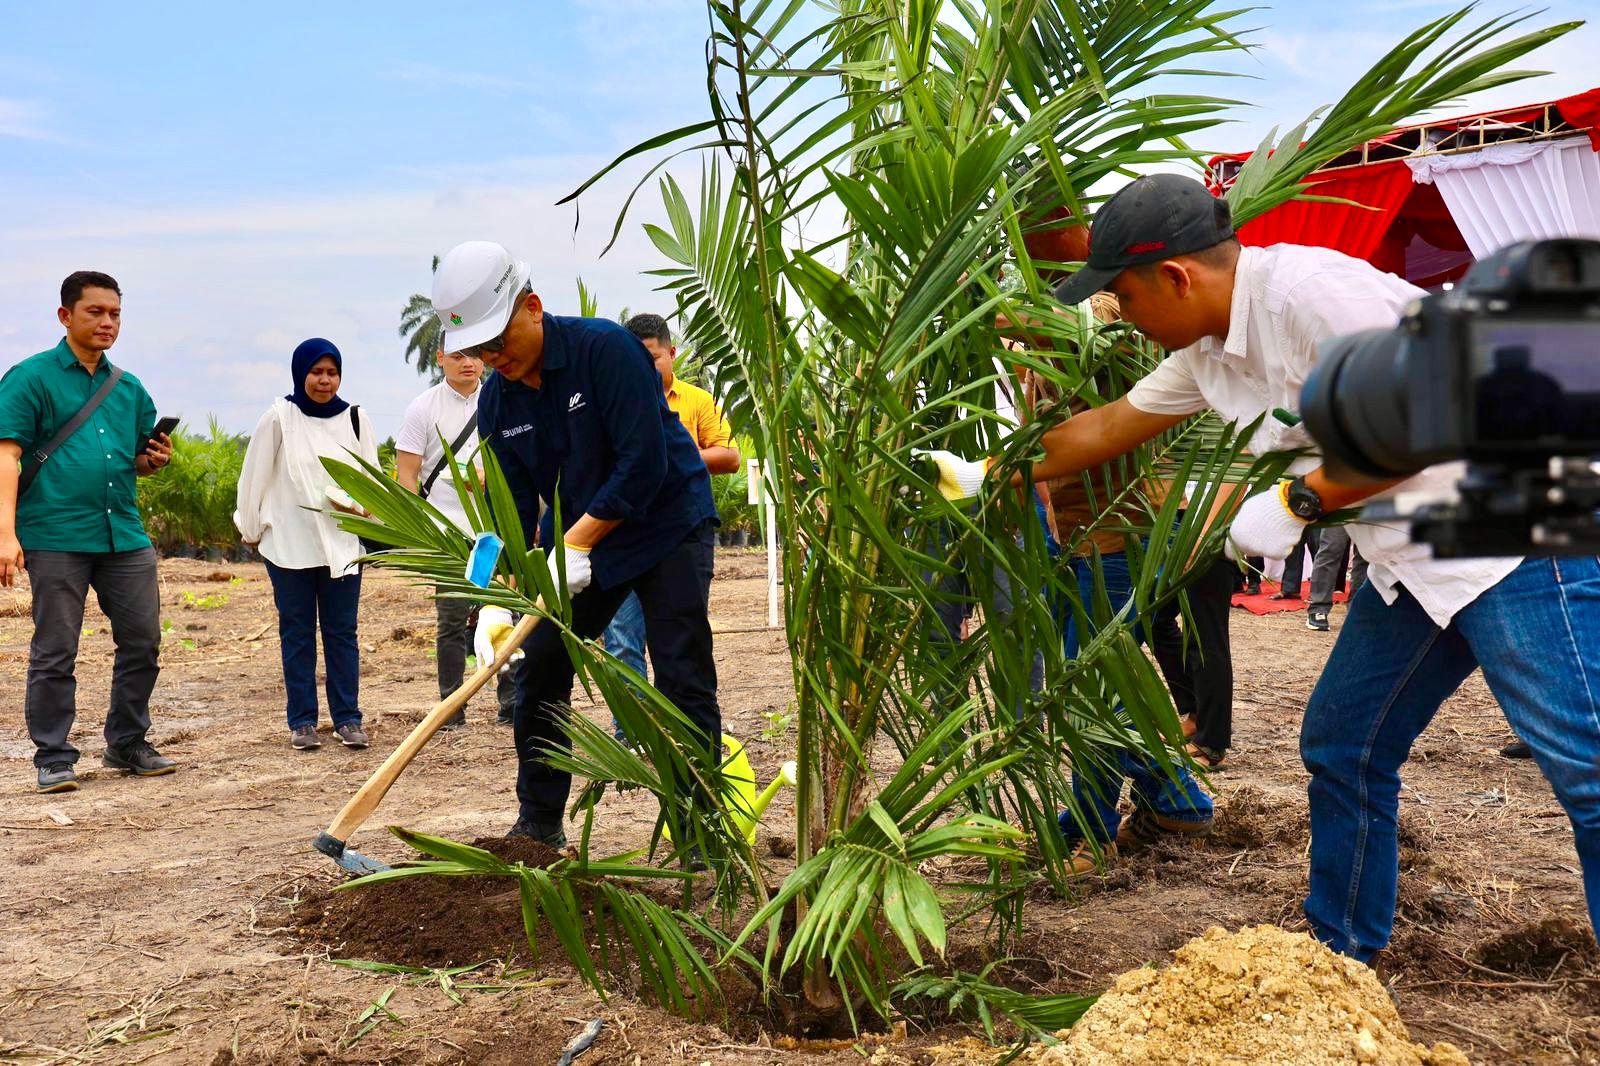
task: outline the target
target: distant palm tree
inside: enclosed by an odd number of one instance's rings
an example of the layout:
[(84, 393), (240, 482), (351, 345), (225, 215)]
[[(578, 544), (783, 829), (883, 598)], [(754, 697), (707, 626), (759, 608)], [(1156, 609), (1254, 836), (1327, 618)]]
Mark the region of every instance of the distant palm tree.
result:
[[(401, 314), (398, 332), (402, 338), (408, 338), (405, 354), (407, 364), (416, 354), (416, 368), (419, 375), (426, 375), (436, 382), (442, 378), (442, 372), (438, 363), (442, 342), (442, 329), (429, 296), (421, 293), (414, 293), (409, 299)], [(441, 258), (436, 255), (432, 257), (432, 270), (436, 272)]]

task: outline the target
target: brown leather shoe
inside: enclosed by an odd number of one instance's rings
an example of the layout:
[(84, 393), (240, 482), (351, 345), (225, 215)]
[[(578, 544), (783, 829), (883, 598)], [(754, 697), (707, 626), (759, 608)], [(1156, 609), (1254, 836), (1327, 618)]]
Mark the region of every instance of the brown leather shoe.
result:
[(1167, 817), (1145, 808), (1138, 808), (1120, 824), (1116, 843), (1125, 850), (1134, 851), (1163, 839), (1196, 838), (1210, 832), (1214, 821), (1209, 818), (1203, 822), (1188, 822)]
[(1108, 842), (1101, 845), (1098, 856), (1087, 840), (1079, 840), (1067, 861), (1068, 879), (1078, 879), (1101, 874), (1117, 860), (1117, 846), (1115, 842)]

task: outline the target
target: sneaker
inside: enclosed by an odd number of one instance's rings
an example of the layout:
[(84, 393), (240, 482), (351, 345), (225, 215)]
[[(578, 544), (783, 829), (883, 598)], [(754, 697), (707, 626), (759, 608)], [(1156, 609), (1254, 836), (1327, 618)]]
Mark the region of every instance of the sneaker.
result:
[(128, 771), (137, 776), (157, 776), (172, 773), (176, 765), (174, 760), (161, 756), (147, 740), (140, 740), (119, 748), (108, 746), (103, 754), (103, 766)]
[(321, 747), (321, 741), (313, 724), (293, 729), (291, 735), (291, 745), (296, 750), (313, 750)]
[(37, 767), (37, 792), (42, 793), (53, 793), (75, 790), (80, 786), (73, 767), (70, 763), (55, 763)]
[(1330, 630), (1329, 619), (1329, 608), (1325, 607), (1308, 607), (1306, 625), (1309, 630), (1326, 632)]
[(1208, 834), (1214, 824), (1211, 816), (1200, 822), (1185, 821), (1162, 815), (1146, 808), (1140, 807), (1120, 824), (1116, 844), (1127, 850), (1137, 850), (1165, 839), (1194, 838)]
[(452, 731), (460, 729), (467, 725), (467, 721), (464, 710), (458, 712), (439, 726), (441, 731)]
[(1070, 881), (1102, 874), (1117, 858), (1117, 844), (1113, 842), (1101, 843), (1098, 856), (1087, 840), (1078, 840), (1067, 860), (1067, 876)]
[[(1519, 739), (1501, 748), (1499, 754), (1503, 757), (1513, 759), (1532, 759), (1531, 747), (1524, 741)], [(43, 779), (43, 773), (41, 769), (41, 787)]]
[(345, 747), (353, 749), (365, 749), (368, 745), (368, 737), (357, 721), (335, 727), (334, 733)]
[(507, 839), (516, 838), (523, 838), (535, 840), (554, 848), (559, 849), (566, 846), (566, 838), (560, 822), (551, 823), (537, 822), (520, 816), (506, 835)]

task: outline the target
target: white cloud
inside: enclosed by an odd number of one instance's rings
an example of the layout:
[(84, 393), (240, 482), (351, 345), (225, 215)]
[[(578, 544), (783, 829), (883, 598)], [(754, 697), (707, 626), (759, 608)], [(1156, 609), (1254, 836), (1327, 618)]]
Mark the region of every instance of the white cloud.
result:
[(0, 136), (39, 141), (64, 141), (67, 139), (48, 128), (45, 108), (33, 101), (0, 97)]
[[(1264, 29), (1252, 36), (1258, 47), (1237, 68), (1254, 79), (1243, 92), (1213, 79), (1195, 79), (1188, 84), (1199, 92), (1248, 97), (1256, 103), (1233, 111), (1233, 122), (1208, 133), (1207, 146), (1226, 151), (1251, 151), (1273, 126), (1280, 134), (1307, 118), (1315, 108), (1333, 103), (1407, 32), (1428, 21), (1425, 13), (1389, 19), (1380, 28), (1330, 31)], [(1422, 116), (1412, 116), (1413, 121), (1552, 100), (1594, 88), (1591, 57), (1600, 47), (1600, 25), (1589, 23), (1515, 62), (1515, 69), (1550, 71), (1547, 75), (1525, 79), (1473, 95)], [(1548, 13), (1536, 16), (1512, 30), (1513, 35), (1562, 21)]]
[(533, 83), (470, 70), (452, 69), (429, 64), (410, 64), (384, 72), (386, 76), (394, 80), (425, 83), (430, 85), (480, 89), (496, 91), (529, 92), (538, 88)]
[(124, 290), (124, 331), (112, 356), (142, 378), (164, 413), (178, 414), (197, 429), (212, 412), (234, 431), (247, 431), (272, 398), (289, 391), (289, 353), (306, 336), (326, 336), (340, 346), (347, 364), (342, 395), (370, 411), (384, 436), (396, 431), (406, 403), (427, 384), (403, 359), (404, 344), (397, 332), (399, 313), (410, 294), (430, 288), (429, 259), (468, 239), (498, 239), (532, 264), (536, 286), (554, 313), (576, 313), (576, 276), (600, 295), (602, 313), (670, 307), (643, 272), (663, 262), (638, 225), (661, 214), (654, 193), (640, 195), (616, 248), (603, 259), (595, 258), (610, 236), (613, 218), (631, 183), (622, 178), (603, 182), (583, 198), (583, 228), (574, 236), (572, 208), (552, 205), (600, 165), (598, 160), (569, 157), (477, 167), (495, 181), (466, 181), (461, 172), (415, 178), (407, 187), (379, 193), (349, 191), (128, 207), (111, 202), (31, 199), (24, 224), (0, 228), (0, 317), (3, 364), (56, 344), (55, 285), (72, 269), (101, 269), (116, 277)]

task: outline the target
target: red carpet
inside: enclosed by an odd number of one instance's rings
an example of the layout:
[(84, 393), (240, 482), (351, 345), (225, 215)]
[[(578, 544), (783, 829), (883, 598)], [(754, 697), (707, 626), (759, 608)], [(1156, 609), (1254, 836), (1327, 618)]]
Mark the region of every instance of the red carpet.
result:
[[(1273, 600), (1269, 597), (1278, 591), (1279, 586), (1275, 583), (1263, 580), (1260, 595), (1247, 595), (1242, 592), (1236, 592), (1232, 597), (1232, 606), (1241, 607), (1257, 615), (1265, 615), (1279, 612), (1304, 610), (1307, 605), (1304, 599)], [(1333, 598), (1336, 603), (1346, 602), (1347, 594), (1341, 591), (1335, 593)], [(1303, 584), (1302, 593), (1309, 591)]]

